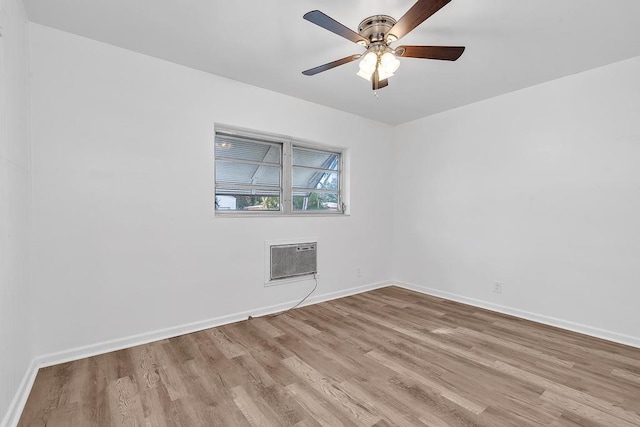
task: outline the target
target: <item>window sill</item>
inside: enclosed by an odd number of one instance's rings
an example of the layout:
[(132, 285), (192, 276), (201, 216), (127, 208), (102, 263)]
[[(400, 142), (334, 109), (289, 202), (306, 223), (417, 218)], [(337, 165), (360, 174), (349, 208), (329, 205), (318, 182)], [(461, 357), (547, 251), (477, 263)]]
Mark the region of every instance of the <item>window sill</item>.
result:
[(259, 217), (295, 218), (308, 217), (346, 217), (350, 216), (350, 213), (342, 213), (338, 212), (330, 213), (318, 213), (314, 212), (285, 214), (281, 212), (226, 212), (214, 211), (214, 217), (225, 218), (236, 218)]

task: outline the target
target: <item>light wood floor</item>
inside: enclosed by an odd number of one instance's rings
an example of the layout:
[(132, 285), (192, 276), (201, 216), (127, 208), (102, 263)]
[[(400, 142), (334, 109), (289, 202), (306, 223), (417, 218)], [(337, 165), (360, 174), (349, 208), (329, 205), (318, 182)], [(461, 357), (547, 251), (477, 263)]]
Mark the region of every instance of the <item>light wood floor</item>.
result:
[(40, 370), (21, 419), (20, 426), (96, 426), (123, 425), (242, 426), (311, 426), (370, 425), (487, 426), (568, 425), (640, 426), (640, 350), (392, 287), (290, 311), (283, 316), (255, 319), (47, 368)]

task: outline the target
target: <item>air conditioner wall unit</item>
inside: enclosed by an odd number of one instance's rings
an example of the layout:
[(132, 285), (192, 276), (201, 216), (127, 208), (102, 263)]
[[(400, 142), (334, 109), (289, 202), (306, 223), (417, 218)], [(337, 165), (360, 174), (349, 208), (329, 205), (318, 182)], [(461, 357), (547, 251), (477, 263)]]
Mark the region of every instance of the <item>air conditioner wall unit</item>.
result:
[(301, 280), (318, 272), (317, 263), (317, 251), (318, 245), (317, 240), (305, 239), (306, 240), (281, 242), (266, 242), (265, 248), (268, 259), (268, 266), (265, 277), (267, 285), (279, 284), (288, 281)]

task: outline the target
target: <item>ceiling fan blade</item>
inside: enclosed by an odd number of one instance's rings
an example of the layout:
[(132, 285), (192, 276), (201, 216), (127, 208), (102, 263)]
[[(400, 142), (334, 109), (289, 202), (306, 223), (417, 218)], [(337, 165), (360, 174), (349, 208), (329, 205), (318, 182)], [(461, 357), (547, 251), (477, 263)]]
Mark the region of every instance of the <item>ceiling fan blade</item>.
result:
[(465, 49), (465, 47), (437, 46), (400, 46), (395, 49), (395, 55), (401, 57), (421, 58), (428, 59), (455, 61), (461, 56)]
[(379, 80), (379, 84), (378, 85), (379, 89), (381, 89), (388, 86), (388, 79), (382, 79), (384, 80)]
[(369, 42), (357, 33), (320, 11), (318, 10), (307, 12), (303, 17), (304, 19), (353, 42), (363, 44), (367, 46)]
[(387, 34), (387, 38), (391, 35), (395, 36), (395, 41), (403, 37), (451, 1), (452, 0), (418, 0), (396, 23), (389, 31)]
[(356, 54), (325, 64), (324, 64), (302, 72), (304, 75), (311, 76), (323, 72), (341, 65), (343, 65), (356, 60), (363, 56), (360, 54)]

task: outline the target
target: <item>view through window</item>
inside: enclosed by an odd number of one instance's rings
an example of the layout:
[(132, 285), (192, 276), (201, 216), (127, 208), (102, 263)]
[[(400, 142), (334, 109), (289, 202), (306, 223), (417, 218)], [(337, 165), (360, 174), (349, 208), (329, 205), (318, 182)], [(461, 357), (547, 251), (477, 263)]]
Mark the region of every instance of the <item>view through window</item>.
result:
[(342, 155), (340, 151), (306, 146), (290, 140), (280, 140), (266, 136), (239, 133), (234, 131), (217, 130), (215, 140), (215, 211), (220, 212), (266, 212), (286, 214), (305, 213), (342, 213), (341, 191)]

